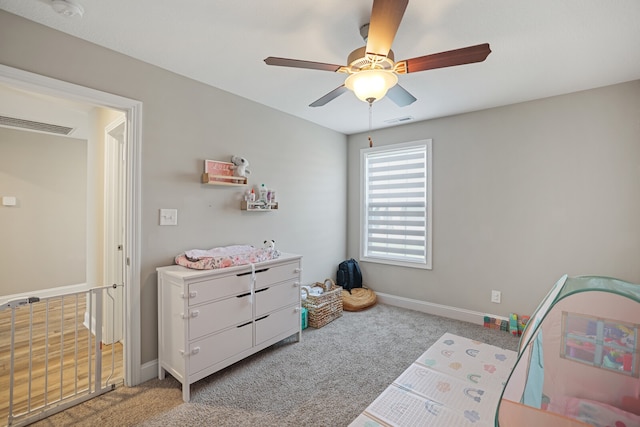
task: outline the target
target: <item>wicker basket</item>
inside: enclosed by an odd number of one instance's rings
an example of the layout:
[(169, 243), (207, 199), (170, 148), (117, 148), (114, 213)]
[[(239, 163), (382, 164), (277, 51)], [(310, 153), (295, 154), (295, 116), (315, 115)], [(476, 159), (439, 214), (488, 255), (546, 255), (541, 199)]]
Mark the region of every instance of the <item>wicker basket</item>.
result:
[(315, 328), (319, 328), (342, 316), (343, 312), (342, 295), (342, 287), (336, 285), (332, 279), (326, 279), (323, 283), (317, 282), (311, 287), (321, 287), (325, 292), (319, 296), (309, 295), (302, 301), (302, 305), (308, 310), (308, 326)]

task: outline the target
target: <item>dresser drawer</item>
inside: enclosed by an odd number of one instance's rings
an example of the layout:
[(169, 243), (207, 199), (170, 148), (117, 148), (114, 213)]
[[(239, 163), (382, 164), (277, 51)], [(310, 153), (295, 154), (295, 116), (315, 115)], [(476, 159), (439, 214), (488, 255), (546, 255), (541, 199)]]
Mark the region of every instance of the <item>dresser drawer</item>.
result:
[(252, 309), (250, 292), (243, 294), (196, 307), (190, 308), (188, 313), (189, 329), (189, 339), (192, 340), (228, 327), (252, 320)]
[(253, 324), (250, 322), (242, 326), (233, 328), (190, 344), (189, 351), (190, 374), (195, 374), (200, 371), (231, 357), (252, 347), (252, 338)]
[(300, 313), (297, 306), (291, 306), (257, 319), (255, 323), (255, 335), (256, 341), (255, 345), (258, 345), (267, 340), (290, 330), (294, 333), (298, 331), (300, 326)]
[(295, 262), (262, 269), (256, 269), (256, 289), (272, 284), (294, 279), (299, 279), (300, 271), (299, 271), (299, 262)]
[(265, 314), (288, 305), (299, 303), (299, 296), (300, 292), (298, 283), (294, 281), (291, 281), (256, 290), (255, 295), (255, 308), (256, 306), (255, 316), (259, 317)]
[(250, 291), (251, 287), (251, 275), (235, 274), (215, 278), (208, 280), (189, 284), (189, 306), (194, 305), (221, 298)]

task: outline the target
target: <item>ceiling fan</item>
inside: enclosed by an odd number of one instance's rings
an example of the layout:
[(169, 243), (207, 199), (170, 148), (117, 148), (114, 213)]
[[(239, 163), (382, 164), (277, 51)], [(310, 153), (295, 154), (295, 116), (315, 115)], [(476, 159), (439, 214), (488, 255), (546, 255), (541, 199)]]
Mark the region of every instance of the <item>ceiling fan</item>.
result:
[(349, 90), (353, 90), (358, 98), (371, 104), (387, 95), (395, 103), (402, 108), (416, 101), (415, 97), (397, 83), (398, 79), (397, 75), (484, 61), (491, 51), (488, 43), (481, 44), (395, 62), (391, 46), (407, 6), (409, 0), (374, 0), (369, 24), (361, 27), (361, 33), (367, 45), (357, 49), (349, 54), (346, 66), (302, 60), (274, 57), (269, 57), (264, 60), (267, 65), (282, 66), (337, 72), (348, 74), (344, 84), (311, 103), (310, 107), (318, 107), (326, 104)]

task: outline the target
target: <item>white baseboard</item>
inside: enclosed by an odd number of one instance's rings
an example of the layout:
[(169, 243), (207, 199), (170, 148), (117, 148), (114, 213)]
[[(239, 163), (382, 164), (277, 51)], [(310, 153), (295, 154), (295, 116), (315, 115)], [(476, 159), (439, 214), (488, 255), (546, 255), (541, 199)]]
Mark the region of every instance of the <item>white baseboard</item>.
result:
[(142, 383), (153, 379), (158, 378), (158, 359), (153, 360), (145, 363), (141, 365), (140, 372), (140, 383)]
[(484, 325), (484, 317), (487, 316), (502, 320), (508, 320), (506, 317), (485, 313), (449, 306), (387, 294), (383, 293), (376, 293), (378, 302), (430, 314), (467, 322), (480, 325)]
[(3, 305), (13, 300), (32, 297), (37, 297), (42, 299), (49, 298), (86, 291), (91, 288), (85, 283), (82, 284), (70, 285), (53, 288), (34, 291), (9, 295), (0, 296), (0, 305)]
[(89, 329), (90, 324), (91, 326), (91, 334), (95, 336), (97, 334), (96, 333), (95, 329), (96, 321), (95, 317), (91, 316), (91, 323), (90, 320), (90, 316), (88, 311), (85, 311), (84, 316), (83, 326), (87, 329)]

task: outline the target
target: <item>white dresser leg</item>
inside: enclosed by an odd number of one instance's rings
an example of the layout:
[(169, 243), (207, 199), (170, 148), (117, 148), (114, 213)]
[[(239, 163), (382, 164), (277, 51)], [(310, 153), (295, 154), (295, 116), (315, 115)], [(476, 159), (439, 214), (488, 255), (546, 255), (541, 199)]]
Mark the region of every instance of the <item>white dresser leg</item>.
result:
[(188, 384), (183, 384), (182, 387), (183, 402), (188, 403), (190, 400), (190, 385)]

